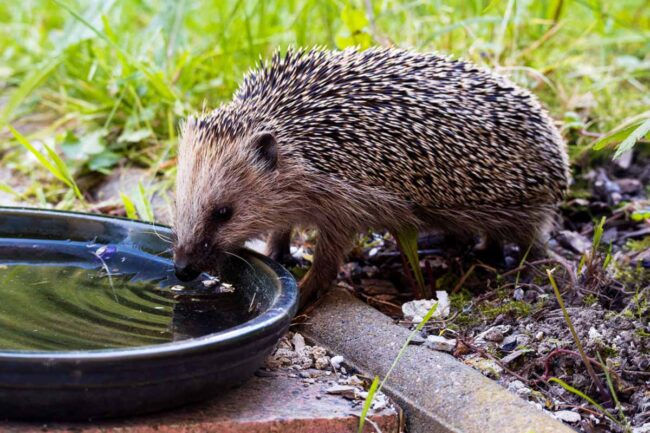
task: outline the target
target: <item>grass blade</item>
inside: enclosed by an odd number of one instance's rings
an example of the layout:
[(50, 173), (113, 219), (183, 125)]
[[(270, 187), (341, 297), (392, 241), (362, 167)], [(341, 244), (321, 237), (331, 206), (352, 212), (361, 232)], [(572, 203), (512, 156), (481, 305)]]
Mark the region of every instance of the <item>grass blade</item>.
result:
[[(436, 301), (423, 318), (423, 319), (409, 335), (397, 354), (384, 378), (379, 385), (376, 390), (372, 393), (369, 392), (365, 402), (364, 403), (364, 408), (371, 405), (375, 394), (381, 390), (394, 369), (405, 352), (408, 346), (417, 333), (419, 333), (437, 310), (438, 304)], [(365, 415), (360, 419), (360, 423), (365, 420)]]
[(54, 69), (54, 68), (60, 64), (61, 60), (59, 57), (45, 61), (44, 64), (37, 66), (25, 77), (19, 87), (14, 91), (4, 107), (0, 116), (0, 130), (10, 121), (13, 114), (16, 109), (31, 92), (41, 83), (45, 80)]
[(147, 221), (154, 221), (154, 215), (152, 209), (150, 200), (146, 193), (142, 182), (139, 182), (139, 198), (142, 205), (142, 209), (144, 216)]
[(53, 164), (38, 150), (20, 133), (10, 125), (8, 125), (8, 128), (16, 140), (31, 153), (35, 156), (40, 163), (53, 175), (58, 179), (67, 184), (67, 180)]
[(406, 258), (410, 266), (421, 294), (426, 298), (430, 298), (433, 294), (429, 294), (425, 286), (424, 279), (420, 266), (417, 245), (417, 239), (418, 231), (414, 228), (410, 228), (394, 234), (401, 252)]
[(105, 34), (94, 26), (67, 4), (59, 0), (51, 0), (55, 3), (67, 11), (76, 19), (88, 28), (100, 38), (107, 43), (132, 64), (135, 68), (141, 72), (147, 77), (154, 88), (160, 95), (169, 100), (177, 100), (176, 95), (164, 81), (160, 72), (153, 72), (147, 67), (133, 57)]
[(650, 119), (648, 119), (640, 125), (625, 138), (618, 146), (614, 156), (614, 160), (620, 158), (622, 154), (632, 149), (637, 142), (645, 137), (650, 134)]
[(59, 172), (66, 180), (65, 181), (73, 190), (78, 199), (82, 201), (84, 200), (82, 195), (73, 177), (70, 173), (68, 168), (65, 163), (54, 150), (50, 148), (47, 144), (43, 144), (46, 150), (51, 161), (53, 161)]
[(546, 269), (547, 275), (565, 319), (580, 355), (589, 375), (596, 387), (603, 400), (608, 400), (607, 394), (600, 380), (596, 374), (585, 352), (574, 326), (566, 308), (562, 297), (556, 282), (552, 274), (552, 270)]
[(362, 410), (358, 429), (358, 433), (362, 433), (366, 418), (368, 412), (372, 404), (372, 402), (377, 391), (380, 383), (379, 377), (376, 375), (368, 391), (368, 395), (364, 403)]
[(588, 402), (617, 424), (620, 424), (613, 415), (602, 406), (592, 399), (592, 398), (558, 378), (554, 377), (549, 378), (549, 382), (553, 382), (558, 384), (568, 391), (581, 398)]
[(138, 215), (134, 204), (132, 200), (125, 194), (121, 192), (120, 191), (120, 196), (124, 205), (126, 214), (129, 219), (138, 219)]
[(1, 182), (0, 183), (0, 192), (3, 192), (11, 195), (17, 198), (23, 198), (22, 194), (21, 194), (5, 183)]

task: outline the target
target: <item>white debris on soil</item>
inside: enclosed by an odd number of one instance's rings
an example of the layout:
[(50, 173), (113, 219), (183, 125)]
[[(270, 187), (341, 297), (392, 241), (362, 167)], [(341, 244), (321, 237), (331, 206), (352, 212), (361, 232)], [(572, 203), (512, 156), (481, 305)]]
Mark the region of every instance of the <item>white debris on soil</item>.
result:
[(170, 288), (173, 291), (181, 291), (185, 289), (185, 287), (181, 285), (175, 285)]
[(560, 411), (552, 412), (553, 416), (558, 419), (565, 422), (570, 423), (576, 423), (580, 422), (581, 418), (581, 415), (575, 412), (567, 410), (562, 410)]
[[(358, 407), (363, 404), (369, 393), (364, 389), (371, 383), (367, 377), (365, 381), (355, 374), (347, 373), (352, 369), (349, 365), (345, 365), (345, 358), (340, 355), (329, 356), (323, 347), (308, 345), (301, 334), (290, 332), (282, 337), (274, 353), (267, 358), (265, 369), (260, 370), (259, 375), (271, 375), (282, 374), (277, 370), (283, 370), (288, 373), (289, 377), (300, 378), (306, 387), (317, 384), (325, 385), (322, 392), (333, 395), (338, 395), (350, 401), (351, 407)], [(377, 392), (374, 396), (370, 411), (378, 411), (392, 406), (388, 397), (381, 392)]]
[(331, 357), (330, 361), (332, 365), (332, 367), (338, 370), (341, 366), (341, 365), (344, 361), (344, 357), (340, 355), (336, 355), (336, 356)]
[(447, 352), (452, 352), (456, 345), (456, 339), (448, 339), (444, 337), (440, 336), (433, 335), (429, 335), (426, 340), (424, 344), (428, 347), (434, 350), (442, 351)]
[(422, 322), (423, 318), (436, 303), (438, 304), (432, 316), (432, 319), (444, 319), (450, 314), (450, 304), (447, 292), (443, 291), (436, 291), (437, 300), (433, 299), (416, 300), (407, 302), (402, 305), (402, 311), (405, 319), (411, 321), (416, 324)]
[(637, 427), (633, 429), (632, 433), (650, 433), (650, 423), (646, 423), (641, 426)]
[(523, 398), (527, 398), (532, 394), (532, 390), (528, 387), (520, 380), (514, 380), (508, 384), (508, 390), (512, 392)]
[(595, 343), (602, 341), (602, 334), (593, 326), (589, 328), (588, 333), (588, 337), (590, 341), (590, 342)]
[(311, 346), (306, 344), (303, 336), (299, 333), (290, 333), (281, 339), (276, 350), (272, 355), (268, 357), (266, 363), (268, 368), (275, 369), (282, 367), (290, 367), (297, 370), (303, 370), (313, 368), (320, 370), (325, 370), (330, 368), (330, 359), (325, 348), (318, 346)]

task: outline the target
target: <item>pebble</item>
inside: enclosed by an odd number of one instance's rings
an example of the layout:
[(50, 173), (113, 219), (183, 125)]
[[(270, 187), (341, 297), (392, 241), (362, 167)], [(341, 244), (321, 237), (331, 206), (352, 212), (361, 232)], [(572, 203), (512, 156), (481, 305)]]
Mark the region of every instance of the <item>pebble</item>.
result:
[(581, 419), (580, 413), (579, 415), (578, 413), (571, 411), (565, 410), (563, 410), (559, 411), (553, 412), (553, 415), (558, 419), (565, 422), (571, 423), (575, 423), (579, 422)]
[(433, 335), (429, 335), (426, 340), (425, 345), (430, 348), (434, 350), (442, 351), (447, 352), (452, 352), (456, 345), (456, 339), (448, 339), (444, 337)]
[(360, 386), (364, 383), (363, 382), (359, 377), (355, 375), (352, 375), (344, 381), (348, 385), (353, 385)]
[(341, 366), (341, 365), (344, 361), (344, 357), (340, 355), (336, 355), (331, 358), (330, 361), (333, 367), (338, 370)]
[(295, 333), (292, 338), (292, 343), (295, 351), (299, 353), (302, 353), (305, 349), (306, 345), (304, 337), (299, 333)]
[(508, 352), (515, 350), (518, 346), (525, 346), (530, 343), (530, 337), (524, 334), (514, 334), (504, 338), (503, 343), (501, 347), (501, 350)]
[(477, 336), (476, 340), (481, 340), (495, 342), (500, 342), (504, 340), (504, 335), (510, 332), (512, 326), (508, 325), (498, 325), (490, 328), (485, 331)]
[(544, 332), (542, 331), (540, 331), (535, 334), (535, 340), (540, 341), (544, 338)]
[(413, 336), (413, 337), (409, 342), (410, 345), (420, 345), (424, 344), (426, 340), (419, 334), (417, 334)]
[(642, 182), (637, 179), (627, 178), (622, 178), (624, 179), (619, 179), (614, 182), (620, 187), (620, 192), (624, 194), (628, 194), (632, 195), (640, 192), (643, 190), (643, 186)]
[(520, 301), (524, 299), (524, 297), (525, 293), (523, 289), (519, 288), (516, 288), (513, 293), (513, 297), (516, 301)]
[(574, 253), (583, 254), (591, 249), (591, 241), (584, 236), (576, 232), (568, 230), (562, 230), (558, 232), (557, 237), (558, 242), (564, 247), (574, 252)]
[(528, 353), (533, 351), (529, 349), (522, 349), (513, 352), (501, 359), (501, 362), (507, 365), (524, 354)]
[(509, 383), (508, 386), (508, 390), (514, 393), (523, 398), (525, 398), (531, 395), (532, 394), (532, 390), (526, 386), (523, 382), (519, 380), (515, 380), (515, 381)]
[(330, 358), (327, 356), (323, 356), (321, 357), (315, 358), (314, 363), (315, 368), (320, 369), (318, 370), (323, 370), (328, 368), (330, 364)]
[(373, 399), (372, 406), (371, 406), (374, 411), (379, 411), (386, 408), (387, 407), (389, 403), (388, 399), (385, 394), (384, 394), (380, 392), (376, 393)]
[(325, 390), (329, 394), (340, 395), (346, 398), (353, 399), (357, 398), (358, 394), (361, 393), (359, 389), (353, 386), (347, 385), (335, 385)]

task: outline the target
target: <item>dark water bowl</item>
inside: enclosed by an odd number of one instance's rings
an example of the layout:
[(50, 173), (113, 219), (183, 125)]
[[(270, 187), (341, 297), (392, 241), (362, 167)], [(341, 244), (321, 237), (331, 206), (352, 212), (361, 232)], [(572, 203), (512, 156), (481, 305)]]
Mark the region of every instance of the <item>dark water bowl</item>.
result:
[[(72, 295), (64, 280), (48, 289), (53, 292), (37, 300), (39, 284), (23, 284), (26, 290), (9, 290), (7, 297), (0, 293), (0, 336), (10, 334), (8, 339), (0, 338), (0, 419), (81, 420), (125, 416), (162, 410), (219, 396), (230, 387), (243, 383), (261, 365), (278, 340), (287, 330), (297, 307), (298, 290), (294, 278), (282, 266), (250, 250), (243, 250), (237, 260), (231, 260), (222, 271), (221, 280), (232, 285), (245, 306), (256, 307), (252, 317), (247, 317), (244, 322), (200, 337), (189, 332), (178, 341), (164, 325), (179, 320), (177, 316), (192, 316), (194, 305), (179, 303), (167, 290), (174, 281), (168, 240), (171, 236), (170, 228), (96, 215), (0, 207), (0, 282), (7, 281), (9, 272), (20, 269), (20, 263), (43, 260), (56, 268), (62, 264), (50, 256), (38, 254), (42, 245), (72, 248), (73, 252), (57, 255), (61, 262), (75, 261), (75, 251), (70, 245), (85, 245), (95, 256), (110, 250), (127, 263), (127, 258), (145, 256), (145, 262), (134, 262), (138, 268), (127, 283), (137, 287), (137, 280), (151, 278), (147, 271), (159, 268), (155, 295), (113, 286), (119, 282), (112, 281), (105, 297), (96, 287), (75, 291), (75, 295), (83, 298), (69, 299)], [(52, 323), (60, 322), (57, 329), (35, 329), (34, 332), (40, 336), (35, 349), (29, 348), (33, 323), (46, 328)], [(44, 314), (42, 305), (57, 305), (62, 309), (39, 323), (39, 315)], [(137, 320), (110, 309), (117, 306), (131, 309)], [(75, 349), (75, 343), (84, 347), (94, 342), (105, 349)], [(89, 272), (98, 274), (104, 264), (89, 265)], [(35, 330), (61, 337), (46, 339)], [(46, 349), (66, 342), (68, 349)], [(84, 266), (78, 264), (78, 273), (85, 273)], [(16, 322), (28, 324), (16, 330)], [(184, 328), (194, 329), (192, 322)], [(200, 297), (202, 292), (191, 292)], [(96, 308), (93, 301), (103, 306)]]

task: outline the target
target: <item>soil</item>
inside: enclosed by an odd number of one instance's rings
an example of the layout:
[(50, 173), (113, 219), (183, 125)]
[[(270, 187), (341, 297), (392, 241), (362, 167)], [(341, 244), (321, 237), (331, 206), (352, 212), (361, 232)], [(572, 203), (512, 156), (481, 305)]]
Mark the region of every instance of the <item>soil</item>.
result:
[[(448, 315), (429, 320), (417, 342), (450, 351), (459, 359), (581, 432), (650, 432), (650, 234), (650, 160), (645, 156), (629, 156), (620, 163), (605, 163), (598, 167), (578, 169), (570, 194), (560, 208), (557, 227), (548, 241), (549, 257), (526, 259), (524, 251), (513, 245), (506, 245), (502, 254), (480, 251), (480, 245), (458, 245), (437, 232), (424, 235), (419, 239), (420, 263), (431, 294), (444, 289), (449, 295), (451, 305)], [(405, 318), (402, 304), (414, 300), (413, 279), (408, 277), (399, 251), (389, 234), (370, 234), (361, 239), (339, 275), (338, 283), (408, 328), (415, 325), (413, 317)], [(551, 270), (571, 321), (589, 363), (589, 369), (584, 363), (549, 280), (547, 270)], [(602, 217), (606, 219), (598, 248), (593, 248), (594, 233)], [(299, 257), (312, 246), (307, 237), (293, 255)], [(600, 407), (591, 404), (584, 396), (593, 399)], [(576, 388), (572, 392), (561, 384)]]

